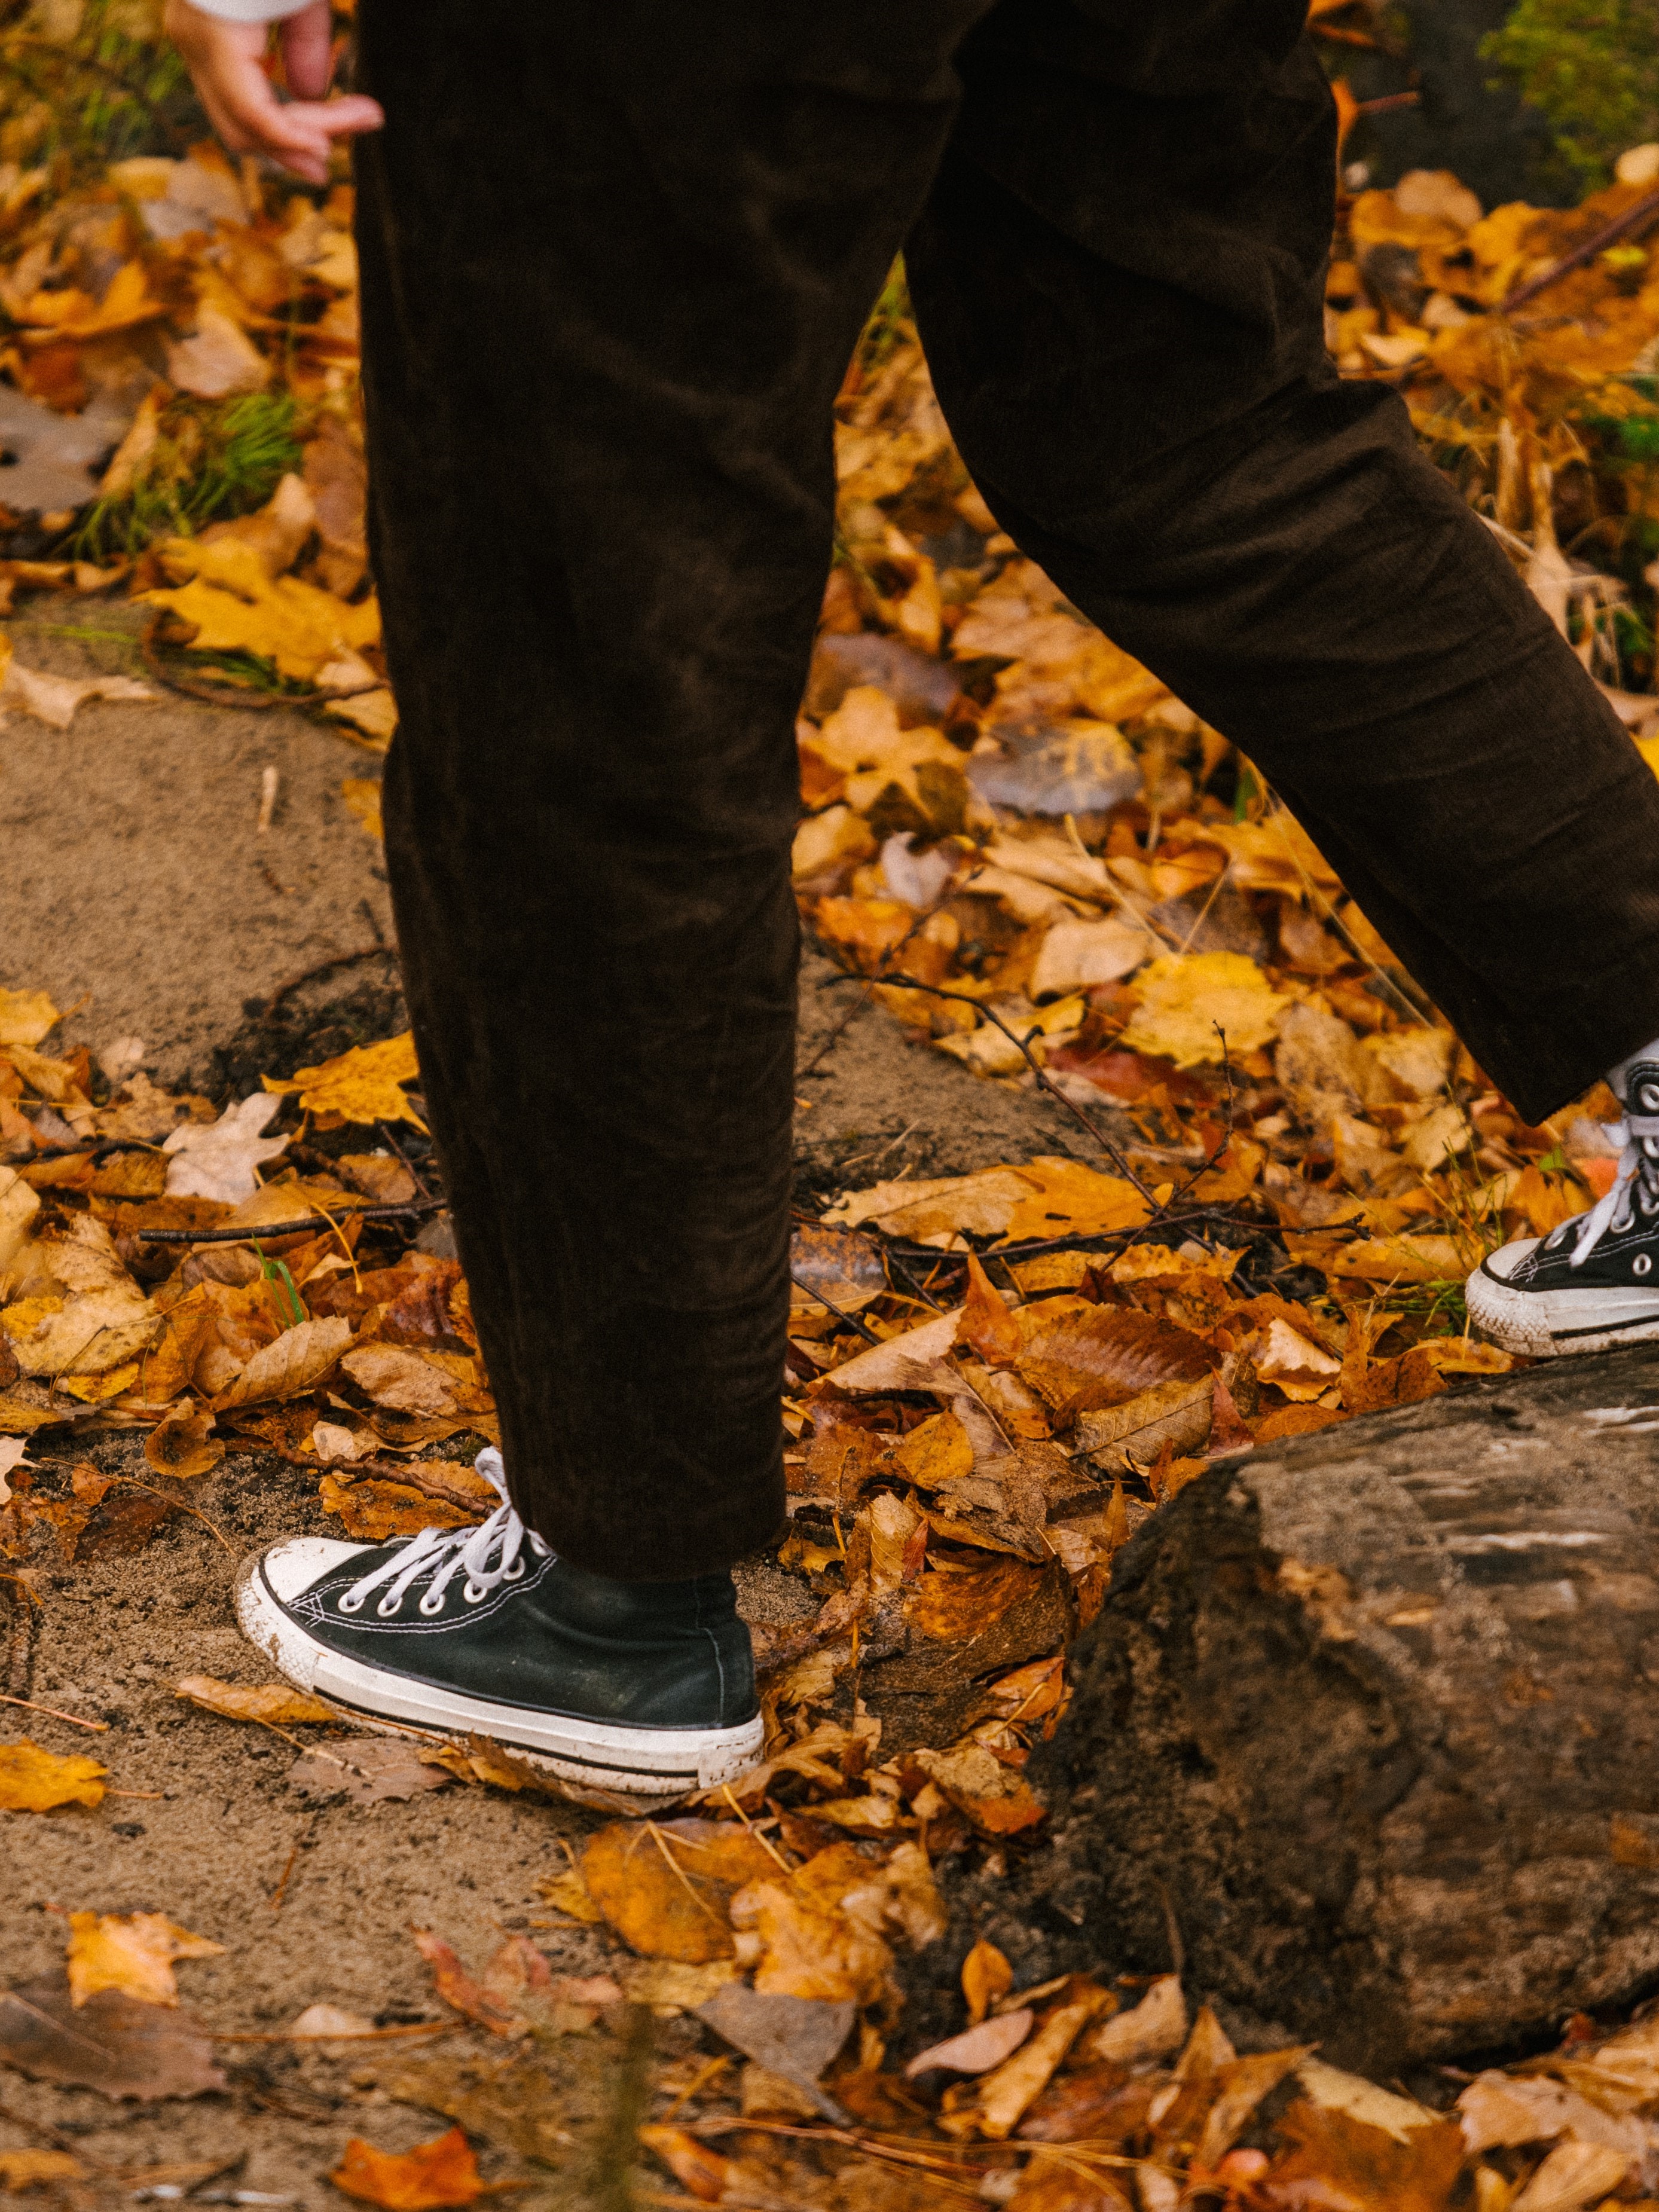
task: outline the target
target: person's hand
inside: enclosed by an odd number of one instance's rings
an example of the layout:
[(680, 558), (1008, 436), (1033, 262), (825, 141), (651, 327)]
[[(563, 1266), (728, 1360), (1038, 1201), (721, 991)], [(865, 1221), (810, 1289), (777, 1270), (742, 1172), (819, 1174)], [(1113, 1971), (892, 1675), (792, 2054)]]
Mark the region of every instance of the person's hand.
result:
[(315, 0), (277, 25), (289, 90), (296, 96), (287, 103), (279, 100), (262, 64), (270, 25), (223, 20), (182, 0), (167, 0), (164, 27), (185, 60), (210, 119), (223, 143), (234, 152), (267, 154), (297, 176), (314, 185), (327, 182), (332, 140), (380, 128), (385, 118), (376, 101), (360, 94), (328, 98), (331, 70), (330, 0)]

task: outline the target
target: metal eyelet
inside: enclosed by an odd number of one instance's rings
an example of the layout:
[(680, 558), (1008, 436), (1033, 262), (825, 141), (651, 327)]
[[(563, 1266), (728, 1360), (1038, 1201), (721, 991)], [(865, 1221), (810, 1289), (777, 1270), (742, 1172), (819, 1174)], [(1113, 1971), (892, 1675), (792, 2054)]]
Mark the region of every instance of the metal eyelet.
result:
[(341, 1595), (337, 1601), (337, 1610), (343, 1613), (356, 1613), (366, 1601), (366, 1593), (356, 1593), (349, 1591)]
[(428, 1589), (418, 1601), (418, 1610), (422, 1615), (430, 1618), (442, 1612), (444, 1601), (442, 1594)]
[(401, 1596), (394, 1597), (389, 1593), (380, 1600), (376, 1607), (376, 1613), (379, 1618), (386, 1619), (396, 1615), (401, 1609)]
[(1652, 1262), (1651, 1255), (1644, 1253), (1636, 1256), (1632, 1263), (1632, 1273), (1638, 1276), (1645, 1276), (1651, 1271)]
[(464, 1589), (463, 1595), (465, 1602), (475, 1605), (482, 1601), (490, 1594), (488, 1589), (469, 1579)]
[(512, 1566), (506, 1571), (502, 1577), (505, 1582), (515, 1582), (522, 1577), (526, 1571), (525, 1559), (520, 1555), (514, 1562)]

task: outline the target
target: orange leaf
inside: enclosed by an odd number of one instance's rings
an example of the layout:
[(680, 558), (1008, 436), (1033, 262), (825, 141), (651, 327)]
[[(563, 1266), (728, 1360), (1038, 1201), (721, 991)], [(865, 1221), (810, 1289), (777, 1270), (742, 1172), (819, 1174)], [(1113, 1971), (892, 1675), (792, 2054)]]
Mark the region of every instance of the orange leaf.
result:
[(463, 2130), (458, 2126), (405, 2154), (384, 2153), (358, 2136), (349, 2139), (330, 2179), (343, 2193), (392, 2212), (427, 2212), (427, 2208), (467, 2206), (486, 2191)]
[(719, 2203), (730, 2184), (742, 2179), (737, 2162), (715, 2151), (684, 2130), (663, 2125), (647, 2125), (637, 2130), (640, 2142), (665, 2162), (684, 2188), (694, 2197), (706, 2203)]
[(970, 1254), (968, 1263), (968, 1295), (960, 1316), (957, 1340), (971, 1347), (987, 1364), (994, 1366), (1011, 1366), (1023, 1350), (1021, 1331), (1005, 1299), (991, 1282), (977, 1256)]
[[(508, 2037), (526, 2032), (524, 2026), (509, 2009), (483, 1990), (466, 1972), (453, 1948), (429, 1930), (413, 1927), (410, 1931), (418, 1949), (431, 1968), (434, 1989), (441, 1998), (456, 2010), (499, 2036)], [(430, 2199), (434, 2203), (466, 2200)]]
[(732, 1956), (735, 1946), (726, 1911), (731, 1896), (747, 1883), (778, 1872), (777, 1861), (749, 1831), (711, 1820), (691, 1819), (662, 1822), (621, 1821), (603, 1828), (590, 1838), (581, 1856), (581, 1871), (593, 1902), (609, 1923), (635, 1951), (645, 1955), (698, 1964)]
[(341, 1716), (319, 1700), (283, 1682), (253, 1686), (233, 1685), (209, 1676), (187, 1676), (176, 1682), (174, 1694), (222, 1717), (282, 1725), (290, 1725), (337, 1721)]
[(990, 2005), (1012, 1986), (1013, 1970), (1006, 1955), (986, 1938), (981, 1937), (965, 1957), (961, 1972), (961, 1985), (969, 2009), (969, 2025), (976, 2027), (986, 2016)]

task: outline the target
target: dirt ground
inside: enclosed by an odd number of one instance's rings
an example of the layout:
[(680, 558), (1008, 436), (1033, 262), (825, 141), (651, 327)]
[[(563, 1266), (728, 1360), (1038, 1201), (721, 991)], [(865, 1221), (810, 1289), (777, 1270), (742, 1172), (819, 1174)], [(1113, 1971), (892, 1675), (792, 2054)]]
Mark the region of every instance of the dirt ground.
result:
[[(103, 1555), (45, 1578), (28, 1696), (106, 1727), (94, 1734), (39, 1712), (14, 1712), (0, 1736), (102, 1759), (115, 1790), (99, 1809), (8, 1815), (0, 1874), (0, 1985), (53, 1972), (63, 1958), (68, 1911), (159, 1911), (226, 1948), (179, 1969), (184, 2002), (218, 2035), (257, 2039), (323, 2001), (393, 2027), (445, 2016), (408, 1929), (433, 1929), (477, 1967), (507, 1930), (528, 1930), (560, 1972), (590, 1973), (621, 1960), (599, 1935), (554, 1919), (537, 1893), (591, 1817), (571, 1807), (455, 1784), (406, 1802), (313, 1803), (289, 1783), (295, 1748), (270, 1730), (221, 1721), (179, 1701), (172, 1686), (186, 1673), (259, 1682), (270, 1673), (235, 1633), (228, 1594), (239, 1559), (277, 1535), (326, 1530), (313, 1479), (271, 1457), (236, 1455), (189, 1491), (200, 1518), (176, 1515), (136, 1557)], [(340, 800), (341, 781), (379, 773), (372, 756), (301, 714), (220, 709), (166, 693), (153, 706), (88, 703), (66, 733), (14, 714), (0, 732), (0, 984), (46, 989), (73, 1012), (64, 1034), (98, 1048), (137, 1035), (156, 1079), (221, 1087), (226, 1046), (276, 987), (324, 961), (374, 945), (392, 931), (380, 849)], [(351, 2134), (401, 2150), (465, 2118), (489, 2178), (526, 2181), (517, 2204), (623, 2212), (629, 2142), (643, 2097), (659, 2115), (703, 2033), (693, 2021), (625, 2013), (621, 2025), (538, 2044), (529, 2056), (470, 2031), (352, 2046), (225, 2040), (215, 2047), (228, 2088), (190, 2101), (135, 2106), (0, 2073), (0, 2148), (70, 2148), (103, 2179), (58, 2191), (63, 2201), (100, 2202), (127, 2174), (181, 2189), (155, 2168), (240, 2160), (191, 2201), (256, 2192), (303, 2208), (342, 2203), (324, 2179)], [(816, 1066), (811, 1062), (848, 1000), (810, 959), (804, 984), (799, 1151), (806, 1186), (965, 1170), (1067, 1146), (1075, 1132), (1058, 1108), (973, 1079), (943, 1055), (909, 1045), (880, 1008), (866, 1006)], [(129, 611), (105, 602), (34, 600), (11, 627), (20, 659), (60, 673), (134, 672)], [(775, 1618), (806, 1609), (797, 1585), (759, 1565), (742, 1573), (746, 1609)], [(137, 1439), (90, 1437), (40, 1448), (144, 1475)], [(279, 769), (279, 802), (268, 835), (255, 831), (263, 769)], [(564, 2162), (552, 2177), (517, 2154), (532, 2144)]]

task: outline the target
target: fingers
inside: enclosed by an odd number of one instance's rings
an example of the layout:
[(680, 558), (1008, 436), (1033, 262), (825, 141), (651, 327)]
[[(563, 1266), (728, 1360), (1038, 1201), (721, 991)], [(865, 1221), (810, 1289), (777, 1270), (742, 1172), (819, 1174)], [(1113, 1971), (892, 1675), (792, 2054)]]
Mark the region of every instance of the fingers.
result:
[[(234, 22), (206, 15), (184, 0), (168, 0), (166, 27), (189, 66), (199, 95), (217, 134), (233, 152), (265, 154), (307, 182), (326, 183), (333, 140), (381, 127), (384, 114), (374, 101), (361, 95), (280, 102), (263, 67), (266, 28), (264, 24)], [(318, 0), (291, 20), (305, 90), (325, 91), (328, 80), (328, 0)]]
[(332, 27), (329, 0), (316, 1), (284, 20), (280, 26), (280, 39), (289, 88), (297, 98), (307, 100), (320, 100), (327, 96), (332, 75)]

